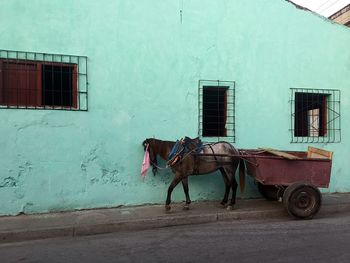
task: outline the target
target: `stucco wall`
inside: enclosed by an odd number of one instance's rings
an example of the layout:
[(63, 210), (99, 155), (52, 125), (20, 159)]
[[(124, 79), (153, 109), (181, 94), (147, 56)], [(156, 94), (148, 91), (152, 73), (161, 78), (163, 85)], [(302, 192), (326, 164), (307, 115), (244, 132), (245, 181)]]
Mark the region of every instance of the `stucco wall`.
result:
[[(89, 91), (89, 112), (0, 109), (0, 214), (28, 213), (147, 203), (163, 203), (172, 175), (165, 170), (154, 178), (150, 173), (143, 182), (139, 174), (143, 153), (141, 143), (147, 136), (173, 140), (186, 135), (196, 137), (198, 125), (198, 83), (199, 79), (232, 80), (236, 81), (236, 146), (240, 148), (253, 148), (264, 146), (286, 149), (306, 150), (307, 144), (290, 144), (290, 87), (308, 87), (322, 89), (340, 89), (342, 93), (341, 101), (342, 141), (336, 144), (315, 144), (315, 146), (335, 151), (331, 185), (327, 191), (350, 191), (350, 177), (345, 165), (350, 154), (349, 140), (350, 128), (349, 120), (350, 50), (350, 29), (332, 23), (311, 13), (300, 10), (286, 1), (244, 0), (227, 1), (179, 0), (107, 0), (103, 1), (35, 0), (28, 1), (10, 0), (0, 3), (0, 49), (82, 55), (88, 57)], [(223, 182), (219, 174), (190, 178), (190, 193), (193, 200), (220, 199), (223, 194)], [(254, 186), (250, 181), (245, 197), (258, 196)], [(173, 200), (178, 201), (184, 199), (181, 187), (176, 188)]]

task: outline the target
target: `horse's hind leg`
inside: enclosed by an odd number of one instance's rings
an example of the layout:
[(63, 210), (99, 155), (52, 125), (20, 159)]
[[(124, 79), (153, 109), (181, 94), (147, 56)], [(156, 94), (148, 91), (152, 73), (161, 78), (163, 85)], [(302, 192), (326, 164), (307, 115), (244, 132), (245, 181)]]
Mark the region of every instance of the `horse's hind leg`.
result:
[(228, 211), (229, 210), (232, 210), (234, 206), (236, 201), (237, 183), (235, 177), (235, 173), (236, 169), (234, 166), (235, 170), (230, 167), (222, 167), (220, 170), (224, 176), (225, 173), (224, 181), (226, 176), (227, 180), (225, 183), (226, 188), (224, 200), (222, 202), (223, 205), (227, 203), (229, 193), (231, 187), (232, 189), (232, 197), (230, 202), (227, 206)]
[(220, 171), (223, 177), (223, 178), (225, 185), (225, 192), (224, 197), (221, 203), (224, 207), (225, 207), (228, 201), (229, 194), (231, 185), (230, 181), (228, 177), (228, 175), (225, 169), (224, 168), (220, 168)]
[(184, 207), (185, 210), (188, 210), (189, 209), (189, 205), (191, 202), (189, 194), (188, 179), (188, 177), (187, 177), (183, 179), (182, 180), (182, 184), (183, 188), (186, 198), (186, 203)]

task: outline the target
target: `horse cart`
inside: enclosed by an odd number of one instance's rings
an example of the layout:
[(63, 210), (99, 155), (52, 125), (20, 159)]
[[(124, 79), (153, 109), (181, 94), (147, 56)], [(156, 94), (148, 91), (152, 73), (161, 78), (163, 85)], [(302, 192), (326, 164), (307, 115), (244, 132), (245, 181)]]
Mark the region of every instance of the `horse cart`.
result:
[(308, 147), (308, 152), (293, 151), (281, 151), (270, 149), (240, 150), (240, 156), (245, 162), (247, 174), (253, 177), (257, 183), (260, 193), (266, 198), (270, 200), (281, 200), (289, 214), (297, 218), (312, 218), (319, 210), (321, 205), (322, 197), (318, 187), (323, 188), (328, 188), (330, 180), (332, 161), (332, 152), (311, 147)]
[[(167, 161), (168, 166), (173, 170), (175, 176), (168, 189), (165, 207), (169, 211), (171, 200), (171, 193), (180, 181), (183, 185), (187, 207), (191, 202), (188, 189), (188, 175), (194, 175), (207, 174), (219, 170), (223, 175), (225, 186), (225, 193), (221, 204), (226, 205), (231, 208), (235, 205), (237, 185), (235, 174), (237, 167), (239, 168), (242, 189), (245, 176), (245, 166), (248, 175), (252, 176), (258, 184), (258, 188), (265, 198), (275, 200), (281, 200), (290, 215), (299, 218), (312, 218), (320, 209), (322, 198), (319, 188), (325, 188), (329, 186), (332, 162), (332, 152), (308, 146), (308, 151), (304, 152), (298, 151), (282, 151), (264, 148), (254, 149), (236, 149), (227, 142), (219, 142), (212, 144), (203, 144), (198, 138), (192, 139), (186, 137), (175, 142), (149, 138), (142, 143), (145, 151), (142, 173), (147, 171), (147, 159), (152, 168), (154, 175), (158, 169), (157, 156)], [(232, 188), (232, 197), (229, 203), (229, 196), (230, 188)]]

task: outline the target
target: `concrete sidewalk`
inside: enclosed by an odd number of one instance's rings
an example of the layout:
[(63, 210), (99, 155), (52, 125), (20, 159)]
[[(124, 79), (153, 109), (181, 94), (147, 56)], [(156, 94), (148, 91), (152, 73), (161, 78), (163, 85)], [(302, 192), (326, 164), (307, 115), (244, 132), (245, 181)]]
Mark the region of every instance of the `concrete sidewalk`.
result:
[[(250, 199), (248, 200), (238, 200), (234, 210), (230, 211), (222, 208), (218, 202), (195, 202), (191, 204), (191, 209), (187, 211), (182, 209), (183, 203), (173, 204), (171, 212), (165, 212), (163, 205), (155, 205), (124, 207), (117, 208), (88, 210), (69, 212), (29, 215), (23, 215), (11, 217), (0, 217), (0, 243), (15, 242), (27, 240), (48, 238), (70, 236), (77, 236), (90, 235), (123, 231), (138, 230), (180, 225), (208, 223), (212, 222), (232, 220), (259, 219), (277, 217), (289, 217), (283, 206), (280, 202), (273, 202), (262, 199)], [(348, 194), (329, 194), (323, 195), (323, 201), (320, 212), (315, 216), (333, 216), (334, 213), (345, 212), (350, 212), (350, 193)]]

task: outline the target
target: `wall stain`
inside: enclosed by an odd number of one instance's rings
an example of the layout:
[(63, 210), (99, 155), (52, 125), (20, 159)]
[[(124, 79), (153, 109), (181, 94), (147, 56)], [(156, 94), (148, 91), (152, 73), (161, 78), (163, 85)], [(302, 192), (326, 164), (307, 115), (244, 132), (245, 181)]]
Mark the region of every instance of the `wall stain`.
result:
[(19, 168), (18, 177), (19, 178), (21, 178), (25, 176), (30, 173), (31, 173), (32, 169), (32, 164), (28, 161), (27, 161), (23, 164), (25, 165), (21, 165), (17, 168)]
[[(97, 158), (97, 153), (96, 155), (97, 149), (97, 147), (96, 147), (92, 149), (84, 159), (81, 164), (80, 166), (82, 171), (85, 178), (87, 177), (87, 169)], [(93, 182), (96, 183), (96, 182), (97, 181)]]
[(91, 185), (99, 183), (100, 180), (97, 178), (92, 178), (91, 180), (90, 178), (90, 183)]
[(97, 149), (97, 147), (96, 147), (92, 149), (89, 153), (86, 158), (85, 157), (81, 164), (81, 170), (85, 173), (87, 172), (87, 168), (91, 163), (97, 159), (97, 153), (96, 155)]

